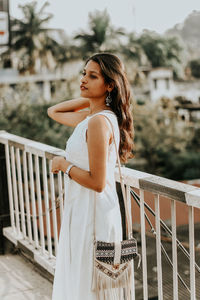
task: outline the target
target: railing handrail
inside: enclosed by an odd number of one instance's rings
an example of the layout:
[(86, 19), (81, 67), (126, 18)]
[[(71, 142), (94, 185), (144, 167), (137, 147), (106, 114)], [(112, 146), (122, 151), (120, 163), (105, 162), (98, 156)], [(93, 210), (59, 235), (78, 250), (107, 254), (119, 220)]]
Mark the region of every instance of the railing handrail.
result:
[(53, 157), (58, 155), (61, 156), (65, 156), (65, 151), (59, 148), (35, 141), (9, 133), (1, 129), (0, 134), (0, 143), (5, 144), (9, 144), (7, 145), (14, 146), (22, 150), (26, 150), (26, 152), (31, 152), (32, 154), (36, 154), (41, 157), (45, 157), (49, 159), (53, 158)]
[[(200, 208), (200, 188), (187, 184), (179, 182), (147, 173), (139, 171), (125, 167), (122, 167), (122, 173), (124, 177), (124, 182), (132, 187), (142, 189), (154, 193), (158, 194), (177, 201), (182, 202), (190, 206)], [(12, 145), (20, 149), (33, 154), (50, 159), (57, 155), (65, 157), (65, 151), (59, 148), (54, 147), (43, 143), (38, 142), (9, 133), (5, 131), (1, 130), (0, 133), (0, 143), (5, 144)], [(118, 170), (116, 167), (115, 174), (116, 181), (120, 181)]]
[[(124, 178), (124, 182), (132, 187), (140, 189), (164, 196), (173, 200), (185, 203), (189, 206), (200, 208), (200, 188), (187, 184), (173, 180), (143, 172), (129, 168), (123, 167), (122, 172)], [(118, 173), (116, 169), (115, 176), (118, 183), (120, 180)]]

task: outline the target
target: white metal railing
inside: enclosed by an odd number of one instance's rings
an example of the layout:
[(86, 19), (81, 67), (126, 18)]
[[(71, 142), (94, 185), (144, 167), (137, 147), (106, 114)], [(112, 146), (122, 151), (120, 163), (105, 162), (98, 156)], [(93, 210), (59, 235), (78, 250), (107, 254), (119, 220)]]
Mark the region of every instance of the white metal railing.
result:
[[(0, 143), (5, 145), (6, 162), (10, 212), (11, 227), (4, 228), (4, 235), (17, 245), (22, 245), (32, 253), (34, 260), (45, 268), (49, 273), (54, 274), (55, 264), (55, 258), (57, 253), (59, 229), (62, 220), (64, 201), (63, 197), (64, 183), (64, 176), (60, 173), (55, 175), (50, 172), (52, 160), (53, 156), (58, 155), (64, 156), (65, 152), (63, 150), (17, 136), (8, 133), (4, 131), (0, 131)], [(165, 299), (164, 288), (165, 283), (163, 277), (162, 260), (160, 207), (162, 204), (161, 195), (171, 199), (172, 251), (173, 273), (172, 279), (173, 287), (172, 297), (176, 300), (179, 292), (178, 275), (178, 265), (176, 231), (177, 231), (176, 220), (177, 213), (176, 206), (180, 201), (189, 207), (189, 226), (190, 282), (189, 286), (191, 291), (189, 298), (193, 300), (198, 299), (197, 292), (197, 287), (200, 286), (200, 276), (197, 283), (197, 273), (195, 270), (195, 248), (194, 225), (194, 209), (200, 211), (200, 189), (195, 187), (124, 167), (122, 167), (122, 172), (126, 186), (130, 209), (133, 204), (133, 199), (130, 195), (131, 189), (138, 189), (140, 198), (140, 223), (142, 266), (143, 292), (141, 299), (147, 300), (149, 292), (148, 277), (147, 244), (146, 239), (147, 231), (145, 217), (145, 192), (151, 192), (154, 196), (156, 240), (157, 282), (157, 294), (159, 300)], [(115, 175), (117, 183), (119, 180), (119, 176), (117, 167)], [(59, 197), (60, 203), (59, 210), (56, 206), (56, 201)], [(134, 295), (132, 299), (136, 299)]]

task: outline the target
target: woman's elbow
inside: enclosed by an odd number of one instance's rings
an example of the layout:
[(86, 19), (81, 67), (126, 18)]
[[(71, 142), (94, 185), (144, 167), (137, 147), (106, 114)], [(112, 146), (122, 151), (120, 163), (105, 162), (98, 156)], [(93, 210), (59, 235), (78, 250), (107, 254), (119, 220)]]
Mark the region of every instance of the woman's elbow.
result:
[(103, 191), (105, 188), (105, 183), (100, 184), (96, 185), (95, 190), (95, 191), (99, 193), (103, 192)]
[(47, 115), (51, 118), (52, 118), (53, 112), (51, 107), (50, 106), (47, 110)]

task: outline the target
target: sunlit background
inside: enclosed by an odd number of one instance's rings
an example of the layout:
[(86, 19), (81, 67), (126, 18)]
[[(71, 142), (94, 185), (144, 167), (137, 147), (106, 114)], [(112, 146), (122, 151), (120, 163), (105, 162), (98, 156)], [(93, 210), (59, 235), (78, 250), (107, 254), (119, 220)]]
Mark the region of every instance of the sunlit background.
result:
[(187, 180), (200, 178), (200, 38), (199, 34), (200, 22), (200, 2), (195, 0), (189, 1), (162, 1), (158, 0), (146, 1), (142, 0), (133, 1), (129, 0), (119, 1), (70, 1), (44, 1), (6, 0), (0, 0), (1, 15), (0, 30), (0, 72), (1, 114), (0, 127), (10, 132), (59, 147), (64, 148), (66, 140), (72, 131), (52, 122), (46, 115), (46, 109), (53, 103), (80, 96), (79, 84), (81, 72), (85, 59), (94, 53), (107, 51), (118, 55), (124, 62), (131, 86), (135, 129), (135, 158), (129, 162), (128, 166), (155, 174), (178, 180)]
[[(175, 1), (171, 0), (167, 1), (161, 0), (126, 0), (122, 1), (102, 0), (101, 1), (95, 0), (88, 0), (80, 2), (79, 0), (71, 1), (70, 2), (63, 0), (53, 1), (55, 0), (48, 0), (49, 4), (48, 11), (52, 13), (53, 17), (49, 24), (50, 27), (57, 28), (61, 28), (65, 30), (68, 35), (83, 28), (86, 29), (88, 20), (88, 13), (97, 10), (102, 10), (107, 9), (110, 16), (111, 21), (114, 26), (123, 27), (128, 31), (134, 31), (141, 33), (143, 29), (154, 30), (159, 33), (163, 33), (168, 29), (178, 23), (182, 23), (193, 10), (200, 10), (200, 2), (197, 0), (186, 1), (176, 0)], [(10, 0), (10, 9), (11, 15), (20, 18), (23, 16), (18, 6), (19, 4), (23, 5), (32, 2), (25, 0)], [(36, 2), (41, 6), (46, 2), (41, 0)]]
[[(65, 200), (63, 172), (55, 175), (51, 172), (52, 156), (57, 155), (66, 155), (64, 150), (68, 139), (74, 129), (58, 124), (47, 116), (47, 109), (54, 104), (80, 96), (80, 77), (84, 62), (89, 56), (97, 52), (109, 52), (118, 55), (124, 63), (131, 89), (131, 110), (134, 120), (134, 158), (129, 161), (123, 169), (128, 200), (132, 207), (133, 232), (138, 242), (139, 251), (142, 255), (142, 268), (135, 270), (135, 299), (139, 300), (175, 299), (199, 299), (200, 291), (200, 267), (199, 212), (200, 204), (200, 151), (200, 0), (83, 0), (51, 0), (47, 1), (0, 0), (0, 255), (0, 299), (51, 299), (52, 284), (33, 270), (37, 269), (52, 282), (54, 275), (59, 233)], [(21, 254), (33, 262), (34, 267), (21, 259)], [(120, 207), (124, 206), (119, 192)], [(125, 219), (124, 213), (121, 209), (123, 221)]]

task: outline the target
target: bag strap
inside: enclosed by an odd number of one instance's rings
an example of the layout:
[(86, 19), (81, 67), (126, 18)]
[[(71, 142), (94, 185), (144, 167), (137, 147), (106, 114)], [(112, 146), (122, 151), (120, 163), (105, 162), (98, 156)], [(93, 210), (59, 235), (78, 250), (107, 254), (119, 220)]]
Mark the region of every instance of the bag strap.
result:
[[(126, 195), (126, 191), (125, 187), (124, 180), (121, 170), (120, 158), (119, 157), (117, 146), (115, 138), (114, 129), (112, 123), (108, 117), (103, 114), (104, 117), (108, 120), (110, 124), (112, 129), (113, 137), (114, 142), (117, 156), (117, 162), (119, 170), (120, 180), (122, 192), (123, 199), (124, 203), (126, 220), (127, 220), (128, 238), (129, 239), (133, 238), (132, 237), (132, 223), (128, 208), (128, 203)], [(94, 243), (96, 240), (96, 201), (97, 203), (96, 194), (98, 192), (95, 192), (95, 196), (94, 211)]]

